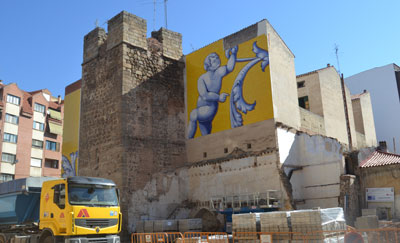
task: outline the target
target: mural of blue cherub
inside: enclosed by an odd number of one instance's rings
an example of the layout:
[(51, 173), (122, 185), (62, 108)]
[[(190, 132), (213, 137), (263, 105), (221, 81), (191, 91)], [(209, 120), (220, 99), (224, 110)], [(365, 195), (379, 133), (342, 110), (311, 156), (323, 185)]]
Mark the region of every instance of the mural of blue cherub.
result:
[(256, 103), (249, 103), (244, 99), (243, 92), (243, 86), (246, 75), (251, 68), (258, 63), (261, 63), (261, 70), (264, 72), (269, 63), (269, 52), (257, 46), (257, 42), (254, 40), (252, 50), (256, 57), (242, 58), (237, 58), (238, 46), (226, 50), (225, 54), (228, 59), (227, 66), (220, 66), (221, 62), (218, 54), (212, 53), (207, 56), (204, 61), (204, 68), (207, 72), (200, 76), (197, 83), (199, 96), (197, 102), (197, 107), (190, 112), (190, 119), (188, 127), (188, 139), (193, 138), (196, 132), (198, 123), (202, 136), (210, 134), (212, 129), (212, 122), (218, 110), (219, 102), (224, 103), (230, 94), (220, 92), (222, 85), (222, 78), (234, 70), (236, 62), (248, 62), (238, 73), (231, 89), (230, 102), (230, 116), (231, 128), (243, 126), (243, 120), (242, 116), (255, 109)]
[(218, 106), (219, 102), (225, 102), (228, 95), (227, 93), (220, 93), (222, 82), (222, 78), (234, 70), (238, 48), (237, 46), (226, 50), (225, 54), (228, 59), (228, 62), (226, 66), (221, 66), (221, 61), (219, 55), (216, 53), (212, 53), (207, 56), (204, 61), (204, 69), (207, 71), (198, 78), (198, 92), (199, 94), (197, 102), (197, 107), (190, 112), (190, 119), (188, 127), (188, 138), (193, 138), (196, 132), (198, 122), (201, 134), (204, 135), (210, 134), (212, 129), (212, 122), (218, 110)]

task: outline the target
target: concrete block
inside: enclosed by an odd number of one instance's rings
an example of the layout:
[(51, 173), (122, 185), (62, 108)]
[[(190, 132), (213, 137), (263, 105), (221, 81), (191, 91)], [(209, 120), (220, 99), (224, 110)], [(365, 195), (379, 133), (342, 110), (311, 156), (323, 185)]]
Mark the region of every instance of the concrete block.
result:
[(150, 221), (144, 221), (144, 231), (145, 233), (149, 233), (154, 232), (154, 221), (148, 220)]
[(374, 229), (378, 228), (378, 217), (375, 215), (369, 215), (371, 216), (367, 216), (357, 217), (355, 224), (355, 227), (358, 229)]
[(182, 219), (178, 221), (178, 225), (179, 229), (180, 232), (197, 231), (201, 231), (202, 229), (202, 219), (198, 218), (194, 218), (196, 219)]
[(364, 216), (377, 215), (377, 210), (375, 209), (362, 209), (362, 216)]

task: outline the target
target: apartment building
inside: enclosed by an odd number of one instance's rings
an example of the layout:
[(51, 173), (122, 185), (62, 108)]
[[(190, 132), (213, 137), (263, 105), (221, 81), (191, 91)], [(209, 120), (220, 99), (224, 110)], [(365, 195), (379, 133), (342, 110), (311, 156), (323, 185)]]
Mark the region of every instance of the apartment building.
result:
[(334, 138), (343, 144), (350, 145), (352, 149), (357, 149), (377, 146), (377, 142), (370, 94), (366, 89), (364, 92), (352, 94), (346, 84), (342, 83), (339, 75), (334, 67), (329, 65), (320, 69), (296, 76), (300, 110), (301, 122), (301, 130), (311, 134), (318, 134)]
[(378, 141), (386, 141), (388, 149), (391, 152), (399, 154), (400, 142), (400, 130), (398, 125), (400, 121), (400, 114), (398, 111), (400, 105), (399, 101), (400, 97), (400, 67), (393, 63), (387, 65), (370, 69), (353, 75), (345, 79), (348, 86), (352, 93), (359, 93), (366, 89), (372, 93), (370, 93), (374, 116), (374, 121), (376, 128), (376, 134)]
[(0, 148), (1, 155), (0, 170), (0, 182), (32, 176), (36, 177), (43, 176), (60, 176), (61, 172), (61, 151), (62, 135), (63, 103), (60, 98), (53, 97), (50, 92), (46, 89), (30, 92), (23, 91), (14, 83), (6, 85), (0, 82), (0, 131), (1, 135)]

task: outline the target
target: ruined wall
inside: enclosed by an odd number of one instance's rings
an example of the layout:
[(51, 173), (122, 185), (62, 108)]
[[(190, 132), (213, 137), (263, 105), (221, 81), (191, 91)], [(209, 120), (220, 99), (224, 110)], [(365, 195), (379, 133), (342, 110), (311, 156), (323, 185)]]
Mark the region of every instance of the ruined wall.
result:
[[(285, 193), (279, 173), (277, 163), (277, 156), (276, 151), (272, 150), (263, 153), (258, 156), (250, 156), (218, 162), (214, 162), (210, 161), (203, 164), (194, 165), (188, 170), (189, 182), (189, 196), (192, 201), (200, 203), (209, 201), (213, 197), (240, 195), (265, 192), (268, 190), (278, 190)], [(286, 194), (282, 197), (287, 198)]]
[(188, 161), (192, 163), (210, 159), (225, 157), (237, 148), (243, 151), (261, 151), (267, 149), (273, 149), (276, 147), (275, 128), (275, 123), (274, 118), (266, 121), (256, 123), (230, 130), (220, 132), (216, 134), (210, 134), (206, 136), (202, 136), (195, 139), (190, 139), (186, 141), (187, 145), (187, 153)]
[(290, 183), (292, 187), (292, 195), (297, 209), (305, 209), (315, 207), (320, 207), (324, 208), (331, 207), (337, 207), (339, 203), (340, 189), (340, 175), (344, 174), (344, 157), (342, 153), (342, 145), (335, 139), (325, 137), (318, 135), (311, 136), (303, 133), (296, 134), (287, 129), (278, 128), (277, 132), (278, 136), (279, 151), (281, 163), (286, 173), (290, 179)]
[(360, 200), (359, 202), (360, 194), (360, 184), (358, 176), (352, 175), (347, 174), (345, 175), (341, 175), (340, 180), (341, 181), (340, 188), (340, 193), (339, 206), (343, 208), (345, 215), (346, 223), (349, 225), (354, 226), (354, 223), (357, 217), (360, 216)]
[(189, 218), (192, 211), (193, 206), (189, 201), (189, 189), (188, 187), (189, 183), (188, 168), (184, 167), (172, 172), (166, 172), (154, 173), (151, 180), (147, 181), (145, 186), (140, 189), (135, 191), (130, 195), (131, 199), (129, 206), (129, 216), (130, 218), (128, 228), (130, 232), (135, 232), (138, 221), (143, 220), (175, 219)]
[[(152, 185), (152, 181), (169, 180), (167, 175), (157, 173), (171, 171), (185, 163), (184, 123), (183, 64), (179, 60), (182, 55), (181, 34), (163, 29), (153, 33), (152, 38), (146, 39), (147, 28), (145, 20), (124, 11), (108, 21), (108, 36), (102, 28), (97, 28), (85, 36), (84, 53), (84, 61), (82, 67), (82, 92), (79, 149), (80, 153), (79, 175), (107, 177), (114, 180), (122, 191), (121, 203), (124, 216), (124, 232), (131, 230), (135, 219), (144, 215), (151, 215), (146, 210), (139, 212), (137, 207), (153, 201), (157, 197), (168, 191), (168, 184), (160, 187), (157, 183), (157, 189), (148, 193), (145, 197), (142, 192)], [(170, 207), (160, 207), (156, 213), (166, 214)]]

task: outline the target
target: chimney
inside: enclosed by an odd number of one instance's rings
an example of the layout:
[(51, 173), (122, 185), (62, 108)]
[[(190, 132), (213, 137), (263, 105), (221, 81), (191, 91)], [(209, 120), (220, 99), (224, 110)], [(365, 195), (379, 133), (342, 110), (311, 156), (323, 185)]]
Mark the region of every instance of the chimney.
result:
[(377, 149), (378, 150), (382, 152), (388, 152), (386, 141), (379, 141), (379, 145)]
[(61, 97), (62, 96), (58, 95), (58, 104), (61, 104)]
[(330, 67), (330, 63), (329, 64), (328, 62), (327, 67)]

